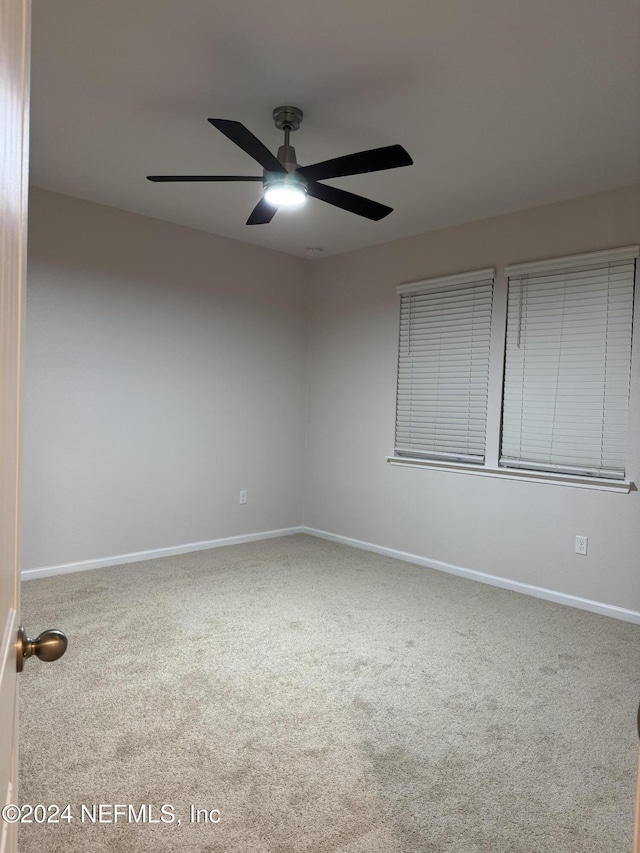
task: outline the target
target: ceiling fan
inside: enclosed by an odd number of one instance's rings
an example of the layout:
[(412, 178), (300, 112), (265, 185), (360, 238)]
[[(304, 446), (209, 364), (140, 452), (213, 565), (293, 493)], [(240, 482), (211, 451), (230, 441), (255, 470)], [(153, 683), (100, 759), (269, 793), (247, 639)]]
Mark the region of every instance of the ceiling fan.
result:
[(232, 120), (209, 118), (209, 122), (260, 164), (264, 170), (263, 176), (147, 176), (148, 180), (155, 182), (226, 181), (244, 181), (263, 182), (264, 194), (247, 220), (246, 225), (265, 224), (271, 221), (279, 206), (292, 206), (301, 204), (310, 196), (360, 216), (377, 221), (391, 213), (392, 208), (355, 194), (318, 182), (327, 179), (372, 172), (411, 165), (413, 160), (402, 146), (394, 145), (367, 150), (306, 166), (298, 166), (295, 150), (290, 144), (290, 132), (298, 129), (303, 117), (302, 110), (291, 106), (275, 108), (273, 115), (276, 127), (284, 132), (284, 142), (275, 157), (242, 123)]

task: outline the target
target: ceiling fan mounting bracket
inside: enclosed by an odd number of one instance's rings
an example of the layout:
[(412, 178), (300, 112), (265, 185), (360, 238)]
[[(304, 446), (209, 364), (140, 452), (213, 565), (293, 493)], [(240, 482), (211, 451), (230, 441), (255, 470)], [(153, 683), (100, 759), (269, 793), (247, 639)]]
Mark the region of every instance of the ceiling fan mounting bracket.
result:
[(291, 106), (282, 106), (273, 110), (273, 117), (276, 127), (280, 130), (287, 130), (294, 131), (299, 129), (303, 116), (303, 112), (299, 108)]

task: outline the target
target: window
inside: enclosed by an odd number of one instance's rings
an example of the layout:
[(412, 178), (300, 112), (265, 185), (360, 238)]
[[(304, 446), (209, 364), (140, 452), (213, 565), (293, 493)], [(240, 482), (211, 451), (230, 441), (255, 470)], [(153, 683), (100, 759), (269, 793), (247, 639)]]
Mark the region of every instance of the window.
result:
[(395, 454), (389, 462), (538, 480), (551, 480), (589, 487), (629, 490), (625, 469), (631, 377), (631, 355), (635, 270), (638, 246), (510, 266), (495, 280), (491, 269), (399, 286), (400, 318)]
[(501, 458), (499, 465), (624, 479), (630, 380), (634, 271), (634, 257), (596, 262), (584, 257), (508, 268), (508, 302)]
[(398, 456), (452, 460), (479, 463), (484, 462), (489, 364), (492, 291), (494, 270), (486, 269), (472, 273), (432, 280), (400, 287), (401, 305), (395, 451)]

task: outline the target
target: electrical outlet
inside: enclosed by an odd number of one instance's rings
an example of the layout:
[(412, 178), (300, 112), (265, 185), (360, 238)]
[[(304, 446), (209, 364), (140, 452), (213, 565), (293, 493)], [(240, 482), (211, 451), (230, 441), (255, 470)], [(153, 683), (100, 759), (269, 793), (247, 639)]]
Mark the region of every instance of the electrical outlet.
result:
[(242, 490), (244, 491), (240, 491), (239, 498), (239, 505), (243, 505), (247, 503), (247, 491)]
[(582, 555), (586, 555), (587, 553), (588, 538), (586, 536), (576, 535), (575, 542), (575, 553)]

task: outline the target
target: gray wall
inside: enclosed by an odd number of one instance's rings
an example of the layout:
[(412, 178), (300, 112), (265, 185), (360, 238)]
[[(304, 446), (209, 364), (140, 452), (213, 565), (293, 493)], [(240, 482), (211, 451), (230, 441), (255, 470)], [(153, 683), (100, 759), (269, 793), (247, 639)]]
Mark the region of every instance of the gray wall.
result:
[[(40, 190), (31, 191), (29, 219), (28, 294), (24, 365), (22, 565), (24, 569), (88, 560), (301, 524), (306, 370), (307, 300), (306, 261), (178, 226)], [(248, 490), (248, 505), (239, 507), (239, 490)]]
[[(312, 263), (159, 221), (38, 190), (31, 195), (24, 393), (23, 491), (23, 568), (35, 568), (300, 525), (564, 593), (640, 611), (640, 496), (426, 470), (395, 468), (384, 461), (393, 448), (399, 283), (473, 269), (633, 244), (640, 241), (640, 185), (476, 222)], [(640, 481), (640, 384), (636, 346), (630, 478)], [(573, 554), (576, 533), (589, 536), (588, 557)], [(237, 505), (240, 488), (249, 492), (247, 507)]]
[[(311, 268), (309, 401), (307, 434), (305, 522), (310, 527), (457, 566), (633, 610), (640, 610), (640, 497), (637, 491), (621, 494), (428, 470), (391, 467), (384, 458), (393, 451), (399, 308), (396, 285), (424, 278), (513, 263), (640, 243), (640, 186), (636, 186), (459, 226), (324, 260)], [(634, 415), (629, 475), (638, 482), (640, 447), (638, 352), (635, 348)], [(589, 536), (588, 557), (574, 554), (575, 534)], [(504, 299), (504, 281), (496, 283)]]

